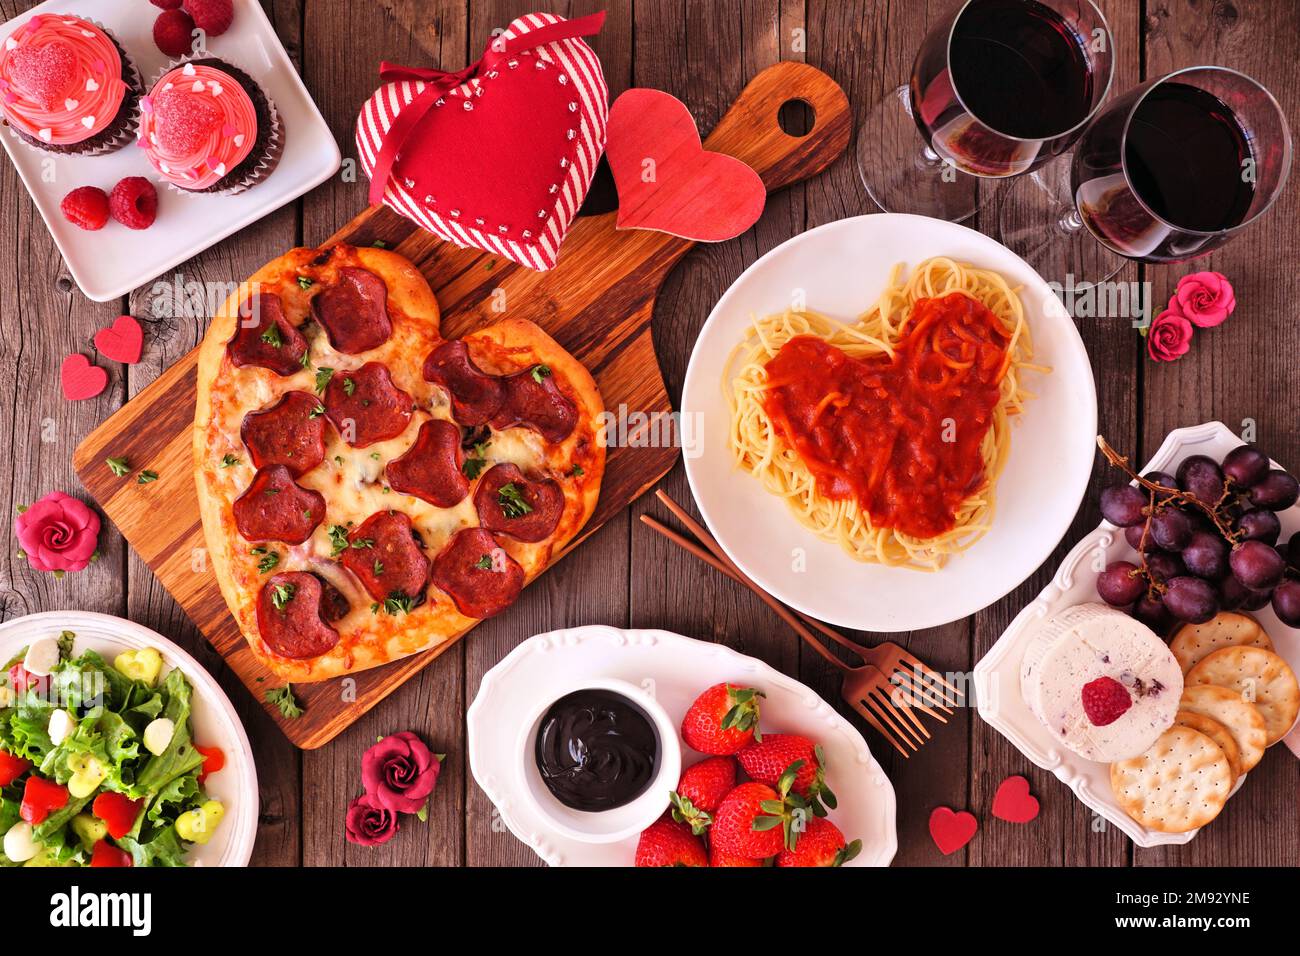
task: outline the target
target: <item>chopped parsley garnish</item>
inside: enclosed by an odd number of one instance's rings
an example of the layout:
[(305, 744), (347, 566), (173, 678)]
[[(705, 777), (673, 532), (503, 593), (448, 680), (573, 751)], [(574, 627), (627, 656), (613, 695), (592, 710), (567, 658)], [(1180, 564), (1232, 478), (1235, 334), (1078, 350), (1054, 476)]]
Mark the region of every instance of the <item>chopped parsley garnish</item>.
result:
[(297, 280), (298, 284), (302, 290), (306, 290), (313, 286), (315, 281), (308, 277), (302, 275), (298, 275)]
[(303, 369), (311, 370), (310, 352), (309, 350), (305, 350), (299, 361), (299, 363)]
[(490, 554), (484, 554), (475, 562), (474, 567), (483, 570), (491, 570), (493, 565), (492, 559)]
[(544, 378), (551, 375), (551, 369), (546, 365), (540, 364), (534, 366), (531, 370), (531, 376), (537, 384), (542, 384)]
[(355, 393), (356, 386), (354, 382), (351, 378), (344, 378), (343, 383), (343, 387), (346, 395), (351, 396)]
[(341, 466), (343, 465), (343, 461), (342, 456), (334, 455), (334, 461), (336, 465)]
[(258, 563), (257, 568), (260, 573), (264, 574), (268, 573), (278, 565), (280, 560), (279, 552), (267, 551), (262, 557)]
[(115, 476), (119, 477), (123, 477), (129, 473), (130, 467), (128, 459), (124, 457), (111, 457), (106, 459), (106, 465)]
[(300, 717), (303, 712), (294, 695), (290, 685), (286, 685), (280, 688), (274, 688), (266, 691), (265, 696), (266, 702), (277, 707), (284, 718), (291, 719)]
[(241, 459), (231, 453), (227, 453), (222, 458), (218, 467), (225, 468), (240, 464)]
[(288, 602), (292, 600), (296, 591), (295, 585), (289, 584), (277, 584), (272, 587), (271, 600), (273, 607), (277, 610), (283, 612)]
[(349, 544), (347, 536), (348, 534), (347, 528), (341, 525), (333, 525), (328, 528), (327, 532), (331, 545), (331, 558), (336, 557), (348, 548)]
[(159, 476), (156, 472), (149, 470), (142, 470), (137, 477), (137, 484), (146, 484), (157, 480)]
[(269, 496), (278, 494), (280, 491), (280, 489), (269, 487), (265, 489), (265, 494)]
[(374, 547), (374, 539), (370, 538), (361, 538), (351, 542), (351, 547), (354, 549), (370, 549)]
[(384, 572), (384, 565), (379, 559), (375, 559), (372, 566), (372, 570), (375, 576), (381, 576)]
[(387, 243), (381, 239), (377, 239), (372, 242), (372, 247), (380, 249), (387, 249)]
[(524, 499), (521, 491), (512, 481), (501, 486), (498, 492), (498, 503), (503, 513), (506, 518), (520, 518), (534, 510), (532, 506)]
[(315, 390), (319, 392), (323, 392), (331, 379), (335, 370), (330, 367), (325, 367), (321, 366), (316, 370), (315, 381)]
[(409, 613), (413, 608), (415, 599), (396, 589), (383, 601), (383, 608), (386, 613), (394, 616), (399, 613)]
[(324, 415), (326, 410), (323, 405), (318, 404), (310, 411), (308, 417), (310, 421)]
[(381, 455), (377, 452), (370, 452), (370, 458), (377, 461), (380, 460)]
[(283, 340), (278, 325), (273, 324), (265, 331), (261, 335), (259, 339), (275, 348), (280, 348), (283, 344)]
[(572, 469), (571, 474), (576, 477), (580, 477), (585, 474), (584, 470), (579, 464), (575, 464)]
[(483, 458), (473, 457), (475, 458), (466, 458), (462, 466), (462, 472), (468, 479), (472, 481), (478, 478), (487, 463)]

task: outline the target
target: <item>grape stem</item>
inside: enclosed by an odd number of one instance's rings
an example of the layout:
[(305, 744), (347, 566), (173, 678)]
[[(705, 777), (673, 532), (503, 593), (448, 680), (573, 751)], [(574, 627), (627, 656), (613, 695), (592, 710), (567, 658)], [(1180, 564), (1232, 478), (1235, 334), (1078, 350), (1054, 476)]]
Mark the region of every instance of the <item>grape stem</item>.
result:
[[(1196, 507), (1211, 520), (1222, 537), (1234, 547), (1239, 543), (1239, 535), (1226, 524), (1217, 509), (1229, 496), (1225, 479), (1225, 493), (1216, 505), (1208, 505), (1195, 496), (1176, 488), (1169, 488), (1147, 479), (1136, 473), (1128, 463), (1128, 459), (1117, 452), (1110, 446), (1103, 436), (1097, 435), (1097, 443), (1100, 451), (1110, 464), (1122, 470), (1132, 479), (1151, 493), (1151, 505), (1149, 510), (1154, 513), (1156, 506), (1155, 495), (1159, 494), (1168, 496), (1161, 504), (1173, 500)], [(1144, 529), (1143, 543), (1145, 544), (1147, 530)]]

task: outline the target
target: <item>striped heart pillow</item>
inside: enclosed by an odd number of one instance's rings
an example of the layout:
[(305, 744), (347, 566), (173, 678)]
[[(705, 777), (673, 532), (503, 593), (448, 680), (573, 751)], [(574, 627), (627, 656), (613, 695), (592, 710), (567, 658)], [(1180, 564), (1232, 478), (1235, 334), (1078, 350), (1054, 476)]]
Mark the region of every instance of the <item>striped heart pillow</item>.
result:
[(477, 247), (541, 272), (554, 267), (563, 237), (586, 194), (606, 141), (608, 92), (598, 57), (578, 36), (536, 45), (527, 36), (540, 30), (553, 37), (571, 21), (542, 13), (522, 16), (491, 41), (481, 61), (458, 73), (385, 67), (382, 77), (395, 77), (367, 100), (358, 117), (356, 137), (362, 168), (372, 179), (390, 130), (402, 112), (415, 103), (426, 108), (416, 125), (405, 124), (401, 145), (386, 158), (391, 166), (381, 201), (431, 233), (458, 245)]

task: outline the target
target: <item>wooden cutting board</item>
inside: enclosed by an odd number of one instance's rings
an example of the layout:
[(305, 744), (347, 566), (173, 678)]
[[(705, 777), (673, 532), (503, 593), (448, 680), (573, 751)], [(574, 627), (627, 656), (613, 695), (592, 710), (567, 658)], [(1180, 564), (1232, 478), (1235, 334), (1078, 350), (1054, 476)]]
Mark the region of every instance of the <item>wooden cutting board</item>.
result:
[[(665, 414), (672, 410), (655, 356), (650, 325), (656, 297), (668, 272), (694, 243), (659, 232), (615, 229), (615, 212), (574, 220), (555, 269), (539, 274), (478, 250), (457, 249), (383, 207), (370, 207), (324, 243), (382, 244), (412, 260), (427, 278), (441, 306), (443, 335), (456, 338), (504, 317), (492, 307), (504, 298), (508, 315), (534, 320), (593, 372), (608, 410)], [(307, 749), (325, 744), (454, 643), (454, 639), (424, 653), (349, 677), (293, 687), (305, 714), (289, 721), (264, 701), (265, 691), (281, 683), (255, 659), (231, 617), (207, 562), (194, 484), (191, 447), (198, 349), (194, 349), (94, 431), (78, 446), (73, 463), (86, 489), (293, 743)], [(841, 154), (850, 139), (851, 115), (845, 95), (829, 76), (805, 64), (786, 62), (769, 67), (753, 79), (707, 139), (704, 147), (742, 159), (758, 172), (770, 192), (816, 174)], [(635, 440), (615, 446), (612, 435), (600, 500), (593, 516), (570, 549), (659, 480), (675, 463), (677, 447), (638, 447)], [(801, 138), (788, 135), (777, 125), (779, 108), (792, 99), (806, 102), (815, 114), (811, 130)], [(144, 485), (114, 476), (104, 462), (109, 456), (126, 456), (132, 468), (156, 471), (159, 480)]]

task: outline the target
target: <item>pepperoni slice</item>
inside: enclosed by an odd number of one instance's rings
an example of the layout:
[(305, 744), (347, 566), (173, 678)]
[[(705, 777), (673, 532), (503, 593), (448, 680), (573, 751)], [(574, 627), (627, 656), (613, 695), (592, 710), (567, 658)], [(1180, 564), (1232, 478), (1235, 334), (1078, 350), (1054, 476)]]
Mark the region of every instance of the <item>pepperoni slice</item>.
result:
[(373, 598), (381, 601), (390, 597), (422, 598), (431, 563), (422, 551), (408, 515), (394, 511), (382, 511), (371, 516), (349, 534), (349, 548), (342, 554), (341, 563), (356, 576)]
[(274, 405), (246, 415), (241, 427), (241, 437), (257, 469), (276, 464), (285, 465), (294, 477), (299, 477), (322, 462), (325, 454), (325, 434), (324, 407), (314, 395), (299, 391), (288, 392)]
[(405, 430), (412, 414), (413, 404), (411, 397), (395, 385), (386, 366), (378, 362), (369, 362), (355, 370), (335, 372), (326, 388), (324, 401), (328, 416), (348, 444), (362, 449), (373, 443), (395, 437)]
[(237, 367), (254, 366), (266, 368), (283, 377), (301, 371), (303, 358), (307, 351), (306, 340), (284, 315), (280, 297), (272, 293), (255, 293), (241, 308), (237, 321), (236, 331), (227, 344), (227, 351), (233, 365)]
[(326, 509), (324, 497), (316, 491), (303, 488), (295, 483), (287, 466), (276, 464), (258, 470), (248, 488), (232, 505), (237, 529), (246, 540), (256, 542), (273, 540), (291, 544), (299, 544), (305, 541), (325, 517)]
[(274, 574), (259, 591), (257, 606), (257, 622), (261, 638), (276, 655), (293, 659), (317, 657), (329, 651), (339, 640), (339, 633), (329, 622), (339, 618), (340, 601), (346, 614), (346, 600), (329, 584), (310, 572), (297, 571)]
[(577, 421), (577, 406), (558, 389), (553, 376), (547, 367), (539, 365), (504, 378), (503, 403), (488, 423), (494, 428), (503, 429), (520, 425), (534, 429), (550, 442), (561, 442), (573, 431)]
[(449, 595), (460, 612), (468, 617), (487, 618), (499, 613), (513, 603), (522, 588), (524, 575), (522, 567), (499, 546), (491, 533), (481, 528), (466, 528), (457, 532), (433, 562), (432, 579), (434, 584)]
[(564, 507), (564, 493), (554, 480), (531, 481), (525, 478), (519, 468), (513, 464), (503, 463), (495, 466), (484, 474), (475, 491), (474, 502), (481, 526), (491, 531), (502, 532), (520, 541), (531, 542), (541, 541), (553, 532), (558, 523)]
[(387, 307), (387, 290), (385, 282), (369, 270), (353, 267), (344, 267), (339, 270), (340, 278), (338, 283), (318, 293), (312, 300), (311, 307), (313, 316), (325, 330), (332, 346), (339, 351), (350, 354), (357, 354), (377, 347), (387, 341), (393, 330)]
[(436, 419), (425, 422), (419, 429), (416, 440), (407, 452), (387, 464), (385, 472), (390, 486), (393, 490), (420, 498), (438, 507), (452, 507), (465, 498), (469, 490), (469, 482), (462, 470), (464, 458), (460, 428), (450, 421)]
[(466, 342), (459, 340), (449, 340), (438, 346), (426, 359), (423, 370), (425, 380), (443, 387), (448, 393), (456, 421), (468, 427), (485, 424), (499, 409), (504, 397), (503, 378), (485, 373), (477, 367), (469, 356)]

